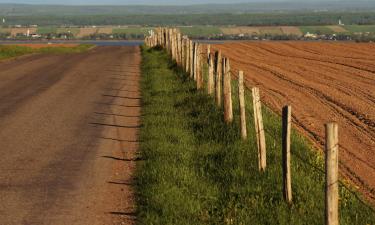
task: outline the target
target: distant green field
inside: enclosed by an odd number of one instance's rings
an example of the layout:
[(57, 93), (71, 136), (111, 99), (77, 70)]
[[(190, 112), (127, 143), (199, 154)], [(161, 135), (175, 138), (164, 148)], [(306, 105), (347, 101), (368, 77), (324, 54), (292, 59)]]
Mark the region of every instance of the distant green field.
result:
[(301, 26), (299, 27), (302, 33), (306, 34), (307, 32), (315, 34), (332, 34), (335, 32), (328, 27), (324, 26)]
[(130, 27), (128, 28), (113, 28), (113, 33), (116, 34), (146, 34), (151, 30), (155, 28), (143, 27)]
[(209, 26), (194, 26), (192, 27), (181, 27), (179, 28), (182, 33), (187, 35), (195, 37), (198, 36), (212, 36), (217, 35), (222, 33), (221, 29), (219, 27)]
[(375, 25), (346, 25), (348, 26), (344, 26), (346, 27), (344, 28), (350, 32), (354, 33), (359, 32), (368, 32), (375, 33)]
[(57, 28), (55, 27), (40, 27), (37, 29), (37, 33), (40, 34), (46, 34), (57, 33)]

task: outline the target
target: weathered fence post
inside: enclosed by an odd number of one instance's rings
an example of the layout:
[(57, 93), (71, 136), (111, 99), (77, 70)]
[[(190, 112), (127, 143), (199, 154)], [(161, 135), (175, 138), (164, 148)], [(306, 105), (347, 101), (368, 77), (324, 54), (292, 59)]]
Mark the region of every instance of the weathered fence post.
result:
[(338, 186), (338, 150), (339, 152), (338, 143), (338, 123), (329, 123), (325, 125), (326, 141), (325, 150), (326, 154), (326, 158), (325, 162), (326, 166), (326, 182), (325, 205), (325, 225), (339, 225), (338, 202), (339, 197)]
[(189, 58), (190, 64), (190, 78), (193, 78), (194, 68), (194, 45), (192, 40), (190, 40), (190, 60)]
[(289, 204), (292, 203), (292, 195), (291, 178), (290, 157), (291, 156), (290, 149), (291, 127), (291, 106), (285, 106), (282, 110), (282, 142), (283, 174), (283, 186), (284, 198)]
[(261, 104), (259, 90), (257, 87), (252, 88), (253, 105), (254, 113), (254, 118), (256, 133), (257, 142), (258, 150), (258, 162), (259, 170), (261, 171), (265, 171), (266, 167), (266, 149), (265, 134), (263, 125), (263, 121), (261, 108)]
[(171, 50), (172, 60), (175, 60), (175, 38), (174, 29), (171, 29)]
[(219, 51), (215, 53), (216, 59), (216, 68), (215, 75), (216, 73), (215, 86), (216, 91), (215, 95), (215, 98), (217, 106), (220, 107), (221, 105), (221, 94), (222, 76), (222, 62), (221, 51)]
[(196, 77), (197, 89), (199, 90), (203, 88), (203, 71), (202, 50), (202, 46), (199, 44), (197, 44), (197, 54), (196, 61), (197, 59), (196, 66)]
[(211, 53), (210, 54), (211, 50), (211, 45), (207, 45), (207, 63), (209, 64), (210, 57)]
[(186, 63), (185, 65), (186, 61), (186, 40), (184, 37), (181, 42), (182, 43), (181, 52), (181, 66), (184, 72), (186, 72), (185, 67)]
[(179, 63), (181, 63), (180, 59), (181, 53), (181, 32), (180, 34), (177, 30), (176, 37), (176, 59), (177, 65), (181, 66), (179, 65), (182, 65)]
[(210, 53), (209, 57), (208, 68), (208, 75), (207, 90), (209, 95), (212, 95), (214, 92), (214, 66), (212, 54)]
[(246, 119), (245, 102), (244, 83), (243, 71), (239, 71), (238, 78), (238, 89), (239, 99), (240, 117), (241, 135), (242, 139), (245, 140), (247, 139), (247, 134)]
[(173, 59), (177, 62), (177, 53), (178, 55), (177, 51), (178, 53), (177, 48), (178, 48), (177, 43), (177, 30), (175, 29), (173, 29), (173, 44), (174, 48), (173, 49), (174, 52), (173, 57), (174, 55)]
[(178, 50), (178, 56), (179, 66), (182, 66), (182, 35), (179, 31), (178, 36), (178, 47), (179, 45)]
[(224, 73), (223, 91), (224, 97), (224, 121), (227, 123), (231, 123), (233, 120), (232, 98), (231, 91), (231, 75), (230, 68), (229, 59), (226, 58), (224, 61), (225, 61), (225, 65), (223, 73)]
[(193, 61), (193, 77), (196, 82), (197, 79), (197, 70), (198, 66), (197, 68), (198, 52), (198, 43), (194, 43), (194, 50), (193, 54), (194, 52)]
[(187, 37), (186, 42), (185, 58), (185, 70), (188, 74), (190, 71), (189, 67), (190, 65), (190, 61), (189, 63), (190, 57), (190, 41)]

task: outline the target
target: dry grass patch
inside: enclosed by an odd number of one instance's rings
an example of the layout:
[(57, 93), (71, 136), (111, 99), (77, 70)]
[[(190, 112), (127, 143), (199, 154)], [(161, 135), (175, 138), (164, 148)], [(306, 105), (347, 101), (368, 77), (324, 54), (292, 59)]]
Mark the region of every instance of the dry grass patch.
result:
[(11, 36), (16, 36), (18, 34), (27, 34), (28, 30), (29, 30), (30, 35), (31, 33), (35, 33), (37, 32), (37, 28), (12, 28), (11, 31)]
[(229, 35), (235, 35), (242, 34), (255, 35), (260, 34), (260, 31), (259, 27), (222, 27), (221, 29), (224, 34)]
[(343, 26), (334, 25), (332, 26), (327, 26), (327, 27), (335, 32), (341, 33), (348, 32)]
[(98, 28), (98, 33), (103, 34), (112, 34), (113, 32), (113, 28), (111, 27), (102, 27)]
[(95, 28), (90, 27), (86, 28), (80, 28), (80, 30), (78, 34), (77, 35), (78, 38), (80, 38), (92, 35), (97, 33), (98, 32), (98, 28)]
[(294, 26), (284, 26), (280, 27), (283, 33), (289, 35), (303, 35), (303, 34), (299, 28)]

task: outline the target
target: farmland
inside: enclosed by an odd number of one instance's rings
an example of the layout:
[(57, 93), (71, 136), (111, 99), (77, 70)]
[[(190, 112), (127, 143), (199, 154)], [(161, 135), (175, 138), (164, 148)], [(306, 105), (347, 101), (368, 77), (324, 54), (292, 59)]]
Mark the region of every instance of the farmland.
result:
[[(180, 1), (168, 0), (88, 0), (59, 2), (55, 0), (44, 0), (44, 4), (23, 4), (26, 0), (15, 0), (10, 4), (0, 4), (0, 225), (39, 224), (102, 225), (249, 225), (375, 225), (375, 1), (323, 0), (245, 0), (253, 3), (227, 3), (223, 0), (198, 0), (199, 4), (187, 5), (197, 0)], [(109, 5), (116, 1), (129, 5)]]
[[(233, 103), (235, 115), (233, 124), (226, 124), (222, 118), (223, 114), (221, 108), (216, 106), (215, 101), (202, 90), (196, 92), (196, 83), (188, 79), (188, 75), (174, 65), (165, 52), (143, 48), (142, 73), (146, 75), (142, 78), (142, 93), (144, 104), (143, 112), (144, 116), (140, 137), (143, 141), (140, 146), (141, 154), (145, 160), (140, 164), (138, 172), (139, 213), (137, 218), (141, 224), (276, 224), (323, 224), (324, 192), (324, 176), (321, 172), (322, 164), (321, 158), (315, 154), (307, 141), (296, 132), (293, 132), (293, 191), (296, 197), (291, 207), (282, 199), (281, 159), (282, 161), (280, 141), (272, 141), (273, 134), (278, 135), (281, 123), (278, 117), (267, 109), (264, 113), (267, 144), (268, 165), (266, 174), (258, 171), (256, 145), (252, 114), (251, 97), (246, 95), (249, 140), (241, 141), (239, 131), (238, 100), (235, 93), (237, 86), (233, 84)], [(375, 214), (362, 202), (344, 188), (340, 189), (340, 216), (341, 224), (372, 224), (375, 219)]]
[(375, 200), (375, 159), (373, 154), (375, 137), (375, 110), (373, 106), (375, 102), (375, 71), (374, 54), (375, 46), (371, 44), (337, 43), (305, 43), (301, 42), (269, 43), (244, 43), (228, 43), (221, 45), (216, 45), (215, 49), (222, 49), (224, 55), (231, 59), (234, 71), (241, 69), (245, 71), (246, 82), (248, 86), (259, 86), (262, 91), (263, 100), (276, 112), (280, 112), (282, 106), (288, 104), (292, 105), (294, 112), (293, 119), (298, 128), (320, 148), (324, 142), (324, 130), (322, 124), (329, 121), (337, 121), (340, 126), (340, 158), (341, 162), (340, 167), (341, 171), (363, 191), (369, 199)]
[[(339, 35), (346, 35), (354, 37), (360, 35), (372, 35), (371, 37), (375, 35), (375, 25), (332, 25), (310, 26), (229, 26), (197, 25), (195, 26), (180, 26), (178, 27), (184, 34), (197, 39), (235, 39), (244, 36), (248, 38), (255, 37), (266, 37), (291, 36), (295, 38), (302, 38), (308, 33), (313, 34), (330, 36)], [(0, 34), (2, 38), (18, 38), (25, 39), (27, 34), (31, 34), (41, 35), (36, 38), (43, 39), (86, 39), (90, 38), (95, 39), (142, 39), (155, 27), (143, 26), (129, 26), (125, 25), (119, 26), (109, 25), (107, 26), (75, 26), (65, 27), (51, 26), (29, 27), (18, 27), (0, 28)], [(28, 38), (35, 39), (32, 36)]]

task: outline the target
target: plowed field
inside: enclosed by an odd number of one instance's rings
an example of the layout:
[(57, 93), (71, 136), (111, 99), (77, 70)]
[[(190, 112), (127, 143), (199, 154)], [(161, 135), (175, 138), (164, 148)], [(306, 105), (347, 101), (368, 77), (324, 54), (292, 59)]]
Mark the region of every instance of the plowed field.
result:
[(339, 43), (274, 42), (264, 43), (248, 42), (214, 45), (214, 49), (221, 49), (224, 55), (230, 59), (235, 75), (239, 69), (245, 71), (247, 87), (256, 86), (260, 87), (262, 101), (280, 115), (282, 105), (291, 104), (293, 111), (293, 123), (321, 149), (324, 144), (324, 123), (336, 120), (339, 124), (340, 160), (340, 172), (354, 182), (368, 198), (375, 202), (375, 44)]

